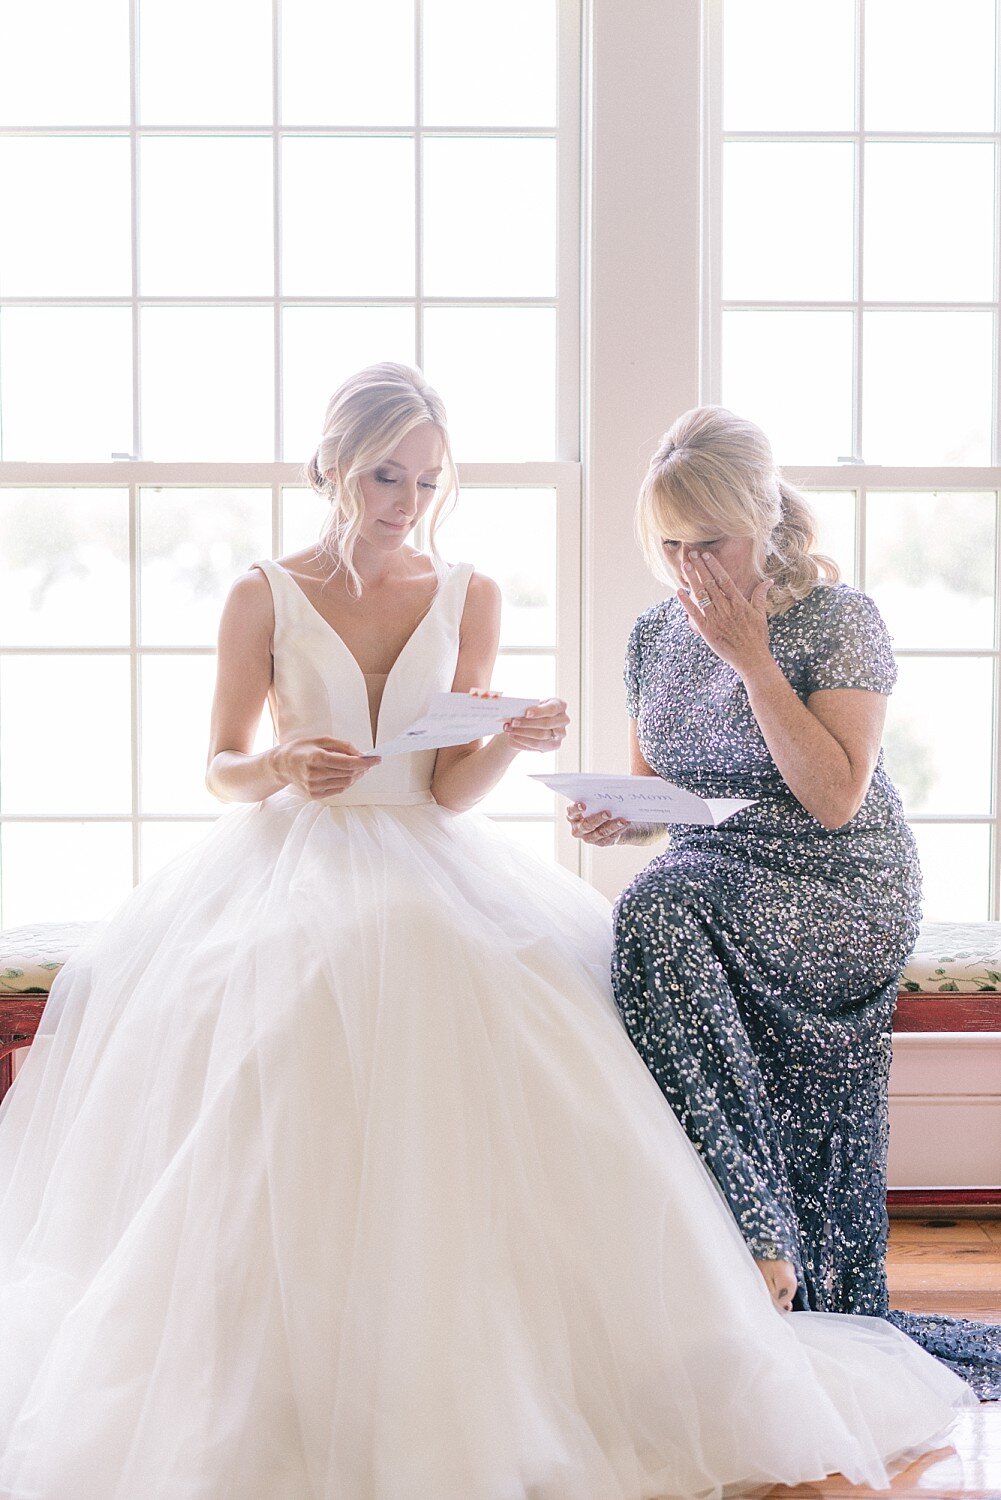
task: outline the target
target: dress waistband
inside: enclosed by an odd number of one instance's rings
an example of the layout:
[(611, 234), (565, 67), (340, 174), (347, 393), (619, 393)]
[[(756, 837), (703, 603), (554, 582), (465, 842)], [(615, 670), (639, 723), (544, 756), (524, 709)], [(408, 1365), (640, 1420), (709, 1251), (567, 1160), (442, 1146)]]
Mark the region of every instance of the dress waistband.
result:
[(303, 807), (313, 805), (335, 809), (339, 806), (345, 807), (426, 805), (435, 801), (429, 789), (368, 789), (358, 786), (324, 798), (310, 798), (294, 786), (287, 786), (266, 799), (269, 804)]
[(435, 800), (429, 791), (367, 791), (361, 787), (351, 788), (325, 799), (312, 799), (330, 807), (345, 806), (357, 807), (364, 806), (405, 806), (431, 803)]

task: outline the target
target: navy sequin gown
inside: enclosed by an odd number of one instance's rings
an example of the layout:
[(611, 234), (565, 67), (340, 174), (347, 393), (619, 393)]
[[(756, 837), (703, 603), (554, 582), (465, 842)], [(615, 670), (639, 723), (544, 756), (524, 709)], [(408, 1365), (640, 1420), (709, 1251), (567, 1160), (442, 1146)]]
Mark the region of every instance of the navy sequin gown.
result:
[[(693, 630), (679, 601), (674, 596), (641, 615), (630, 636), (626, 668), (627, 699), (646, 761), (659, 775), (700, 795), (756, 799), (719, 828), (674, 827), (668, 850), (652, 860), (617, 902), (613, 982), (616, 1001), (633, 1041), (716, 1178), (755, 1257), (789, 1259), (800, 1272), (797, 1306), (887, 1317), (885, 1200), (891, 1024), (898, 978), (916, 938), (920, 913), (920, 876), (916, 847), (881, 756), (862, 807), (850, 823), (829, 832), (795, 799), (772, 760), (738, 675)], [(889, 694), (897, 676), (889, 638), (877, 608), (866, 595), (841, 584), (819, 587), (769, 623), (772, 653), (801, 700), (817, 690), (847, 688)], [(972, 1322), (893, 1313), (892, 1320), (966, 1377), (983, 1398), (1001, 1396), (1001, 1330)]]

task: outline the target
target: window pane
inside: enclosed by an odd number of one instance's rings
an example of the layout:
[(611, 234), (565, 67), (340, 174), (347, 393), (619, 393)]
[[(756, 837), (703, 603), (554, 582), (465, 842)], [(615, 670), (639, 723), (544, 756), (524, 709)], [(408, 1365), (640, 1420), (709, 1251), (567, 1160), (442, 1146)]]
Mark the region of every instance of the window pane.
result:
[[(206, 790), (204, 781), (209, 743), (210, 721), (216, 664), (213, 656), (145, 656), (142, 661), (141, 804), (144, 813), (220, 813), (223, 805)], [(253, 749), (256, 754), (273, 744), (270, 716), (265, 707)]]
[(281, 555), (287, 555), (315, 545), (328, 510), (327, 502), (312, 489), (301, 489), (285, 488), (282, 492), (282, 534)]
[(269, 490), (144, 489), (140, 495), (141, 555), (140, 638), (144, 645), (215, 645), (222, 606), (233, 580), (253, 562), (271, 555), (271, 494)]
[(924, 311), (920, 312), (870, 312), (864, 315), (863, 454), (868, 463), (919, 465), (989, 464), (990, 454), (994, 319), (991, 313), (972, 311)]
[[(900, 790), (907, 813), (962, 814), (990, 813), (991, 807), (991, 765), (993, 664), (990, 660), (971, 658), (934, 659), (904, 658), (898, 662), (899, 680), (889, 701), (885, 742), (887, 769)], [(957, 716), (961, 714), (961, 727), (957, 729)]]
[(127, 308), (9, 307), (0, 312), (0, 437), (3, 460), (70, 461), (108, 461), (113, 453), (132, 451), (132, 364), (131, 311)]
[(53, 462), (108, 460), (114, 454), (132, 451), (132, 316), (128, 308), (5, 308), (0, 314), (0, 439), (2, 459), (31, 459)]
[(725, 298), (735, 300), (851, 300), (854, 282), (854, 148), (848, 144), (766, 144), (735, 142), (724, 145), (723, 172), (722, 291)]
[(923, 879), (923, 916), (926, 921), (984, 921), (990, 918), (990, 829), (980, 825), (914, 824), (912, 828), (918, 847)]
[(426, 125), (555, 125), (557, 116), (557, 6), (553, 0), (506, 0), (503, 11), (485, 18), (482, 8), (465, 0), (423, 0), (423, 111)]
[(146, 308), (142, 315), (142, 406), (143, 458), (161, 460), (270, 460), (274, 453), (274, 397), (273, 314), (270, 308)]
[(129, 121), (129, 0), (33, 0), (29, 3), (9, 3), (0, 7), (0, 123), (7, 125), (127, 125)]
[(345, 297), (413, 296), (415, 271), (414, 148), (412, 139), (328, 139), (310, 137), (286, 139), (283, 145), (283, 289), (286, 295)]
[(555, 457), (556, 323), (551, 309), (501, 309), (435, 308), (425, 310), (425, 372), (445, 402), (456, 460), (498, 461), (543, 460)]
[(831, 464), (852, 452), (852, 399), (853, 377), (852, 314), (847, 312), (731, 312), (723, 314), (723, 404), (761, 426), (770, 438), (777, 463)]
[(856, 496), (854, 492), (831, 492), (807, 491), (807, 499), (818, 520), (819, 530), (814, 550), (831, 558), (837, 563), (843, 581), (854, 584), (856, 569), (855, 561), (856, 547)]
[(995, 0), (966, 0), (946, 8), (940, 0), (865, 0), (865, 101), (866, 129), (883, 131), (988, 131), (994, 126)]
[[(314, 0), (281, 0), (282, 35), (283, 122), (292, 125), (406, 125), (414, 123), (414, 0), (368, 0), (362, 5), (317, 5)], [(350, 66), (338, 66), (337, 59), (350, 59)]]
[(864, 290), (867, 300), (983, 301), (994, 297), (994, 149), (991, 145), (929, 144), (874, 144), (866, 146), (865, 183)]
[(132, 839), (130, 823), (69, 822), (50, 824), (6, 824), (0, 831), (2, 883), (2, 924), (9, 927), (37, 923), (98, 920), (108, 917), (127, 896), (132, 886)]
[(0, 235), (0, 285), (5, 296), (131, 296), (130, 146), (126, 138), (28, 138), (0, 140), (0, 185), (8, 224), (17, 230)]
[(143, 124), (174, 125), (251, 125), (272, 122), (272, 0), (139, 0), (140, 80), (140, 113)]
[(724, 68), (723, 103), (725, 130), (850, 130), (854, 123), (855, 0), (829, 0), (824, 4), (805, 4), (800, 0), (724, 0)]
[(213, 825), (207, 821), (178, 821), (164, 822), (142, 822), (140, 836), (141, 876), (143, 880), (206, 837)]
[(996, 496), (992, 493), (869, 494), (867, 498), (866, 539), (866, 588), (875, 598), (899, 648), (938, 647), (990, 648), (994, 645), (996, 525)]
[(425, 294), (432, 296), (553, 296), (556, 289), (556, 143), (550, 139), (504, 140), (451, 138), (425, 140), (423, 225)]
[(140, 250), (141, 288), (143, 295), (218, 295), (233, 296), (272, 295), (274, 290), (272, 146), (270, 138), (219, 139), (195, 138), (146, 138), (141, 145)]
[(411, 365), (415, 364), (415, 316), (412, 308), (402, 307), (290, 307), (283, 314), (284, 452), (286, 460), (305, 461), (316, 449), (328, 400), (342, 380), (368, 365), (389, 360)]
[(4, 560), (4, 579), (0, 594), (0, 644), (6, 646), (129, 645), (128, 491), (76, 489), (0, 489), (0, 555)]
[[(3, 722), (0, 731), (0, 762), (3, 766), (2, 810), (7, 813), (129, 813), (131, 809), (131, 747), (130, 671), (127, 657), (66, 656), (12, 657), (0, 660), (0, 700), (3, 706)], [(60, 753), (60, 746), (51, 737), (43, 748), (39, 736), (50, 735), (52, 723), (68, 727), (71, 753)]]
[[(525, 752), (518, 757), (495, 788), (478, 805), (484, 813), (554, 814), (555, 794), (530, 778), (531, 774), (551, 774), (557, 771), (557, 752)], [(506, 653), (498, 656), (490, 687), (511, 696), (546, 698), (554, 695), (556, 690), (556, 665), (554, 656), (534, 656)]]
[(551, 821), (522, 822), (504, 819), (496, 821), (494, 825), (498, 832), (532, 854), (550, 863), (556, 863), (555, 823)]
[(556, 494), (552, 489), (492, 489), (463, 487), (458, 504), (437, 530), (438, 549), (449, 561), (470, 561), (500, 584), (503, 594), (501, 647), (556, 647), (556, 583), (557, 573)]

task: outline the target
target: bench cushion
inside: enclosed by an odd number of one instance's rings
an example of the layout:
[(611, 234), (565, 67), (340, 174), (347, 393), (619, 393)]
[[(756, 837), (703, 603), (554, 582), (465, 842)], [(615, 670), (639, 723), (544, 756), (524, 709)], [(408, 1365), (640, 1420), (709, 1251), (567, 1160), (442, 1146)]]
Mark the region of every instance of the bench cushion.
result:
[(8, 929), (0, 933), (0, 996), (29, 994), (47, 995), (56, 974), (68, 957), (79, 948), (96, 923), (47, 923)]
[(905, 970), (899, 987), (902, 994), (919, 995), (1001, 993), (1001, 921), (969, 924), (949, 923), (923, 923), (916, 949)]
[[(1001, 994), (1001, 921), (972, 924), (923, 923), (917, 947), (904, 972), (899, 991), (906, 996), (940, 996), (944, 994)], [(47, 994), (56, 973), (71, 953), (77, 949), (96, 924), (90, 923), (47, 924), (16, 927), (0, 933), (0, 995)]]

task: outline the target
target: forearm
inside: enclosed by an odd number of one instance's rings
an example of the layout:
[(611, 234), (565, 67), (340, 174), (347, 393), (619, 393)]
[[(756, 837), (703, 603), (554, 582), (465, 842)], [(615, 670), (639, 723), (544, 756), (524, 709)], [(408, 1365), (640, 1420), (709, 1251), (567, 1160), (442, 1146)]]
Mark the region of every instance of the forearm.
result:
[(290, 784), (288, 778), (283, 775), (277, 763), (277, 751), (281, 748), (276, 746), (264, 752), (253, 754), (224, 750), (217, 753), (208, 766), (205, 780), (209, 791), (220, 800), (226, 802), (257, 802)]
[(841, 744), (798, 697), (773, 657), (743, 676), (752, 710), (773, 759), (786, 784), (803, 807), (827, 828), (839, 827), (855, 814), (867, 789)]
[(520, 751), (500, 733), (474, 751), (451, 762), (445, 769), (436, 772), (432, 780), (431, 791), (436, 801), (443, 806), (457, 812), (468, 810), (477, 804), (500, 780)]
[(652, 844), (658, 842), (668, 834), (668, 825), (654, 823), (636, 822), (628, 825), (622, 832), (616, 842), (620, 845), (632, 845), (636, 846)]

